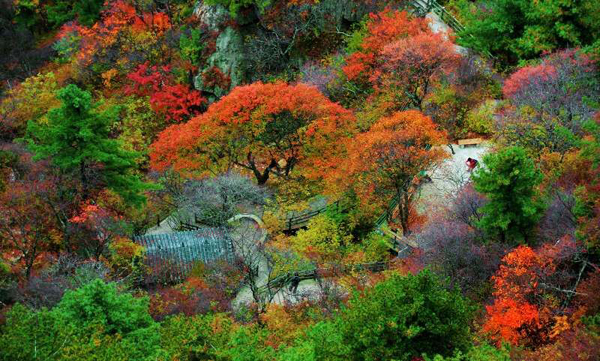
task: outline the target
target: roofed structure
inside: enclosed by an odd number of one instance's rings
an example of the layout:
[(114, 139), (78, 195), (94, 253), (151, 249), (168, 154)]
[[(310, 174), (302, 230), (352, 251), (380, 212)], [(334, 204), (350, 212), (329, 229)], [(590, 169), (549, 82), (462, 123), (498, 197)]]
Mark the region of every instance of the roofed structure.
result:
[(159, 234), (144, 235), (133, 238), (135, 241), (146, 248), (147, 260), (149, 266), (153, 268), (168, 268), (169, 278), (175, 280), (184, 278), (191, 270), (195, 262), (200, 261), (207, 263), (221, 259), (232, 262), (234, 258), (234, 254), (233, 245), (228, 231), (221, 228), (203, 228), (197, 230)]

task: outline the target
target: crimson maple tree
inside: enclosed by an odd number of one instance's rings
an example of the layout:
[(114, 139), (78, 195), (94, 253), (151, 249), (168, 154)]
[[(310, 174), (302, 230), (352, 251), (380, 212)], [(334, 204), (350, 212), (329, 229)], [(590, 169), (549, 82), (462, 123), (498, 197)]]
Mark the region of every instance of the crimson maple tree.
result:
[(135, 71), (126, 76), (133, 82), (126, 90), (126, 94), (133, 94), (139, 96), (148, 96), (150, 99), (150, 104), (153, 110), (158, 114), (165, 116), (167, 120), (178, 122), (183, 120), (187, 117), (195, 115), (199, 112), (200, 108), (205, 102), (199, 91), (191, 89), (187, 86), (182, 84), (176, 84), (171, 73), (171, 68), (168, 66), (150, 66), (147, 62), (138, 66)]
[(559, 334), (564, 326), (560, 306), (569, 300), (570, 296), (568, 290), (574, 278), (566, 271), (568, 263), (578, 251), (577, 246), (570, 238), (564, 238), (557, 243), (544, 245), (537, 250), (527, 246), (519, 246), (505, 256), (502, 264), (492, 279), (494, 283), (494, 303), (486, 308), (488, 317), (483, 327), (484, 331), (490, 333), (491, 337), (499, 343), (503, 341), (516, 345), (538, 346), (548, 342)]
[(546, 82), (557, 75), (557, 71), (555, 66), (547, 64), (539, 64), (541, 65), (531, 66), (521, 68), (511, 75), (505, 82), (503, 88), (504, 96), (509, 99), (519, 95), (522, 91), (527, 91), (527, 87), (541, 83)]

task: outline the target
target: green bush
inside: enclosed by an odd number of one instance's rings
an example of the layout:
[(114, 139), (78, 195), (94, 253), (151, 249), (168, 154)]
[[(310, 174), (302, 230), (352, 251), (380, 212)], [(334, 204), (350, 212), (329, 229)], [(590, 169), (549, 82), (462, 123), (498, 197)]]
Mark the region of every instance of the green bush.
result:
[(432, 358), (425, 357), (425, 361), (511, 361), (509, 349), (505, 347), (499, 349), (494, 346), (487, 344), (483, 344), (481, 345), (475, 346), (466, 353), (457, 353), (456, 355), (449, 357), (444, 357), (437, 355)]
[(205, 0), (205, 3), (209, 5), (221, 5), (228, 9), (232, 17), (237, 17), (240, 11), (240, 10), (254, 6), (260, 11), (264, 10), (268, 6), (271, 4), (271, 0)]
[(466, 126), (468, 131), (484, 135), (490, 135), (493, 133), (494, 125), (494, 115), (498, 107), (498, 102), (494, 100), (488, 100), (477, 108), (472, 110), (467, 114), (466, 119)]
[(600, 3), (596, 0), (566, 1), (504, 0), (470, 2), (466, 0), (452, 1), (452, 7), (459, 9), (459, 15), (466, 29), (459, 33), (459, 43), (464, 46), (480, 52), (488, 52), (494, 55), (505, 65), (512, 65), (535, 58), (545, 52), (551, 52), (564, 48), (586, 46), (592, 44), (600, 38)]
[(178, 360), (182, 361), (193, 360), (214, 360), (219, 358), (223, 350), (226, 350), (232, 330), (232, 321), (226, 314), (217, 314), (215, 315), (199, 315), (191, 317), (180, 315), (168, 318), (161, 323), (160, 334), (161, 345), (164, 354), (169, 356), (165, 360)]
[(66, 63), (70, 61), (79, 49), (79, 46), (81, 38), (72, 33), (66, 35), (57, 41), (52, 47), (56, 51), (58, 55), (56, 60), (60, 63)]
[(46, 5), (46, 9), (48, 18), (48, 22), (57, 27), (69, 21), (76, 19), (83, 25), (87, 26), (91, 26), (98, 20), (105, 1), (103, 0), (81, 0), (71, 1), (60, 0), (55, 2), (51, 5)]
[(7, 314), (7, 321), (0, 331), (0, 360), (14, 361), (19, 360), (146, 360), (155, 359), (160, 352), (160, 341), (158, 324), (153, 321), (148, 312), (148, 298), (134, 298), (131, 294), (118, 292), (115, 283), (105, 283), (98, 279), (76, 290), (67, 291), (58, 305), (51, 310), (43, 309), (35, 312), (17, 303)]
[(203, 42), (202, 35), (202, 31), (199, 29), (190, 28), (187, 32), (185, 28), (179, 40), (180, 53), (182, 58), (188, 61), (192, 64), (196, 66), (200, 66), (201, 60), (202, 52), (205, 46)]
[(454, 355), (458, 352), (466, 352), (471, 344), (469, 324), (472, 311), (466, 300), (456, 290), (450, 291), (446, 289), (440, 279), (428, 270), (424, 270), (417, 275), (401, 276), (396, 274), (363, 293), (354, 295), (346, 307), (331, 321), (320, 322), (306, 330), (306, 336), (294, 345), (281, 351), (278, 360), (345, 360), (385, 360), (408, 361), (425, 354), (447, 357)]

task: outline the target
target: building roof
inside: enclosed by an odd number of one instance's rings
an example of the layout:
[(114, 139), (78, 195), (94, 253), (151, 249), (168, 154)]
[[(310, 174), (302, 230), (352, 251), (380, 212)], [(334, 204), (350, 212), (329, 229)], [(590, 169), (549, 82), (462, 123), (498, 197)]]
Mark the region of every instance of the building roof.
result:
[(233, 246), (229, 234), (226, 230), (219, 228), (204, 228), (197, 230), (159, 234), (146, 235), (135, 237), (135, 241), (146, 248), (147, 259), (149, 266), (154, 267), (167, 266), (172, 273), (171, 277), (176, 278), (184, 277), (192, 269), (193, 265), (196, 261), (201, 261), (205, 263), (221, 259), (229, 261), (233, 261), (234, 256), (233, 251)]

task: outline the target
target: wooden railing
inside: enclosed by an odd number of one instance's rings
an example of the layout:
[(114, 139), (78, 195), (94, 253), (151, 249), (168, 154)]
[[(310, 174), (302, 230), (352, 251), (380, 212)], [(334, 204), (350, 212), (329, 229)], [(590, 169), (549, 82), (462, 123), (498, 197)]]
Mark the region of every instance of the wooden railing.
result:
[(270, 290), (278, 290), (295, 280), (299, 281), (330, 277), (341, 274), (346, 274), (351, 272), (360, 271), (380, 272), (389, 269), (391, 262), (374, 262), (370, 263), (356, 264), (336, 266), (325, 268), (315, 268), (310, 270), (292, 271), (276, 277), (260, 288), (261, 293)]
[(432, 12), (439, 16), (441, 20), (457, 33), (463, 31), (465, 28), (456, 18), (441, 5), (434, 0), (414, 0), (410, 2), (412, 6), (417, 9), (419, 15), (424, 16), (428, 13)]
[(339, 200), (335, 202), (328, 205), (312, 211), (302, 213), (296, 216), (288, 217), (286, 220), (286, 224), (285, 231), (291, 231), (300, 228), (304, 227), (310, 220), (316, 216), (324, 213), (330, 210), (336, 210), (340, 212), (345, 211), (349, 206)]
[[(465, 29), (464, 25), (461, 24), (459, 20), (454, 17), (454, 16), (435, 0), (413, 0), (408, 4), (415, 9), (417, 15), (423, 17), (428, 13), (431, 12), (439, 16), (441, 20), (453, 30), (456, 34), (463, 32)], [(491, 59), (494, 58), (492, 54), (485, 50), (484, 54)]]
[[(335, 202), (315, 210), (300, 213), (300, 214), (286, 218), (284, 231), (292, 231), (306, 226), (311, 219), (330, 210), (336, 210), (342, 212), (348, 209), (348, 205), (338, 200)], [(197, 215), (194, 213), (194, 219), (187, 222), (181, 221), (179, 223), (178, 228), (185, 231), (192, 230), (196, 230), (202, 228), (202, 225), (198, 222)]]
[(385, 224), (390, 215), (398, 205), (399, 203), (399, 196), (397, 195), (393, 197), (388, 206), (375, 222), (375, 228), (378, 229)]

